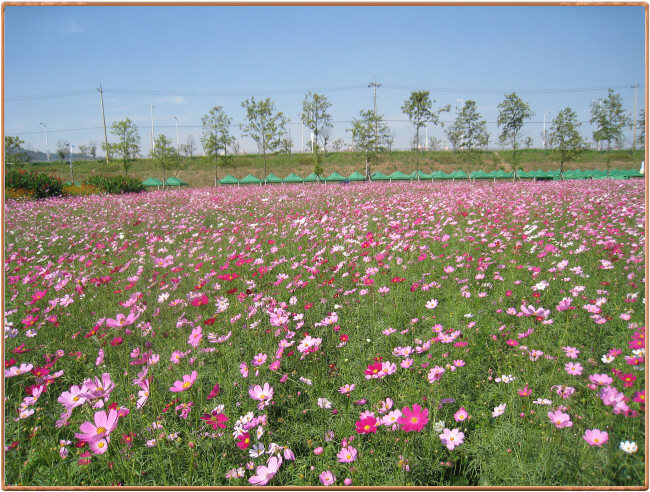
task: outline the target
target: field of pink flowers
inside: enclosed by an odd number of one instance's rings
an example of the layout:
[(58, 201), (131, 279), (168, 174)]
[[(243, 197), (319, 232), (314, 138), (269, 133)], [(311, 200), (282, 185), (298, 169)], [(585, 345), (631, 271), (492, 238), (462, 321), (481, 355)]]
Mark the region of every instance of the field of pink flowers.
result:
[(297, 486), (509, 485), (644, 486), (645, 475), (645, 182), (601, 180), (511, 184), (417, 183), (221, 188), (5, 203), (5, 373), (4, 394), (5, 484), (31, 486), (177, 486), (246, 485)]

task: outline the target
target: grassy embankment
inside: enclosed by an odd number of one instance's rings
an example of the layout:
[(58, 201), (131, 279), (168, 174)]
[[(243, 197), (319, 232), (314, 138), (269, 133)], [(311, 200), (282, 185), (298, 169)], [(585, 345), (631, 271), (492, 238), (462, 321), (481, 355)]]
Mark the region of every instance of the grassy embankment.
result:
[[(292, 172), (304, 177), (313, 172), (313, 158), (311, 154), (276, 154), (267, 156), (267, 172), (283, 178)], [(194, 187), (214, 186), (215, 167), (214, 160), (202, 157), (186, 158), (182, 169), (174, 174)], [(441, 170), (447, 173), (460, 169), (467, 170), (467, 163), (463, 154), (450, 151), (429, 151), (420, 153), (419, 161), (421, 170), (426, 173)], [(218, 172), (220, 179), (228, 174), (240, 179), (250, 174), (262, 179), (264, 172), (264, 163), (261, 155), (250, 154), (231, 157), (227, 165), (221, 165), (221, 158)], [(352, 152), (329, 152), (324, 159), (324, 177), (335, 171), (347, 177), (357, 170), (363, 174), (365, 167), (363, 154)], [(415, 151), (401, 151), (383, 154), (377, 165), (373, 165), (371, 170), (390, 174), (398, 170), (408, 174), (417, 170)], [(539, 149), (527, 149), (519, 152), (520, 160), (518, 168), (527, 171), (540, 169), (546, 171), (560, 168), (557, 156)], [(73, 162), (75, 179), (81, 181), (92, 172), (111, 175), (124, 173), (120, 161), (114, 160), (107, 164), (102, 159), (97, 161)], [(489, 151), (481, 156), (481, 162), (473, 162), (470, 171), (481, 169), (487, 172), (500, 169), (509, 172), (513, 170), (511, 162), (512, 153), (508, 151)], [(606, 155), (593, 150), (585, 152), (575, 163), (565, 166), (565, 170), (574, 169), (590, 170), (595, 169), (606, 170)], [(644, 158), (644, 151), (640, 150), (631, 155), (629, 151), (613, 151), (610, 169), (639, 169), (640, 163)], [(150, 177), (162, 178), (162, 173), (152, 159), (137, 159), (128, 173), (144, 180)], [(70, 180), (69, 164), (56, 161), (49, 164), (39, 163), (29, 167), (53, 173), (65, 180)]]

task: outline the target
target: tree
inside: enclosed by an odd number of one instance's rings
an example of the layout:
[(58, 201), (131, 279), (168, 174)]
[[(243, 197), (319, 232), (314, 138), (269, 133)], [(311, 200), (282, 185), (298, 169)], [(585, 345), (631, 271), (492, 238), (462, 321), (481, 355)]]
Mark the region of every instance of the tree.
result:
[(234, 155), (239, 155), (240, 151), (240, 144), (233, 136), (233, 141), (231, 145), (232, 151)]
[(290, 129), (288, 129), (280, 143), (280, 151), (281, 153), (285, 153), (291, 155), (291, 150), (293, 146), (293, 142)]
[[(323, 135), (323, 131), (333, 126), (330, 123), (332, 116), (326, 113), (327, 109), (331, 106), (326, 97), (318, 94), (313, 94), (309, 90), (303, 102), (303, 111), (300, 116), (303, 124), (309, 128), (314, 134), (314, 139), (316, 144)], [(326, 148), (326, 139), (323, 143), (323, 148)], [(330, 134), (326, 135), (329, 139)]]
[(94, 161), (96, 160), (97, 148), (97, 142), (96, 140), (91, 138), (89, 141), (88, 150)]
[(383, 121), (383, 115), (375, 116), (373, 110), (363, 111), (360, 111), (361, 119), (352, 119), (352, 128), (347, 130), (351, 132), (355, 144), (355, 148), (364, 152), (366, 169), (366, 177), (370, 180), (370, 163), (374, 163), (378, 161), (380, 153), (386, 151), (386, 145), (390, 137), (390, 131), (387, 125)]
[(343, 139), (341, 138), (339, 138), (334, 141), (333, 142), (332, 144), (335, 152), (338, 152), (344, 147), (345, 143)]
[(450, 112), (450, 104), (444, 107), (439, 109), (435, 112), (431, 111), (432, 102), (429, 97), (429, 91), (412, 91), (409, 99), (405, 101), (404, 106), (401, 108), (404, 114), (407, 114), (415, 128), (415, 138), (414, 138), (416, 153), (416, 165), (418, 173), (418, 180), (420, 179), (419, 174), (419, 149), (421, 140), (419, 134), (420, 128), (424, 127), (429, 121), (436, 125), (440, 123), (442, 127), (445, 124), (439, 121), (439, 114), (442, 112)]
[(463, 107), (457, 114), (458, 115), (454, 124), (460, 134), (461, 141), (461, 145), (465, 150), (467, 162), (467, 172), (469, 177), (472, 160), (476, 159), (480, 160), (480, 151), (486, 139), (489, 141), (489, 136), (486, 130), (486, 122), (481, 120), (481, 116), (476, 110), (476, 103), (471, 100), (466, 100)]
[(5, 165), (8, 167), (14, 166), (19, 167), (28, 162), (25, 150), (20, 146), (26, 143), (18, 137), (5, 136), (4, 148), (5, 150)]
[(430, 137), (429, 140), (429, 148), (434, 151), (438, 150), (442, 143), (442, 140), (435, 137)]
[(623, 136), (623, 129), (626, 126), (628, 118), (625, 114), (622, 105), (622, 99), (620, 94), (614, 94), (613, 89), (608, 89), (608, 96), (600, 105), (600, 101), (592, 101), (591, 106), (591, 115), (590, 124), (597, 124), (597, 130), (593, 132), (593, 139), (607, 143), (606, 163), (607, 169), (608, 177), (611, 160), (611, 156), (610, 151), (612, 142), (616, 143), (620, 143)]
[(454, 155), (462, 146), (462, 130), (459, 128), (457, 119), (455, 122), (448, 126), (444, 132), (447, 137), (451, 143)]
[(561, 178), (564, 180), (563, 167), (564, 163), (571, 162), (577, 159), (583, 152), (589, 148), (587, 140), (582, 138), (577, 129), (582, 124), (577, 122), (577, 115), (568, 107), (559, 113), (557, 117), (553, 119), (549, 139), (549, 144), (557, 154), (560, 161)]
[(202, 118), (202, 124), (203, 132), (201, 136), (201, 140), (203, 148), (206, 154), (210, 156), (214, 156), (215, 162), (215, 188), (218, 183), (218, 177), (219, 151), (223, 151), (223, 161), (227, 161), (227, 148), (234, 142), (234, 137), (229, 134), (229, 128), (232, 121), (223, 110), (222, 106), (215, 106), (207, 115)]
[(640, 148), (645, 148), (645, 109), (641, 109), (639, 113), (639, 119), (637, 125), (638, 131), (639, 129), (639, 134), (637, 138), (637, 142)]
[(67, 140), (63, 139), (59, 139), (56, 145), (56, 152), (61, 158), (62, 163), (70, 152), (70, 144)]
[(180, 155), (178, 153), (176, 148), (172, 146), (172, 142), (171, 138), (167, 138), (164, 134), (160, 134), (158, 138), (155, 141), (153, 150), (150, 152), (150, 156), (156, 161), (156, 163), (160, 168), (163, 174), (163, 191), (167, 177), (167, 171), (174, 169), (178, 170), (181, 159)]
[(265, 182), (267, 173), (266, 156), (266, 151), (273, 151), (280, 146), (282, 136), (285, 131), (285, 125), (289, 120), (285, 118), (282, 112), (274, 113), (274, 104), (269, 97), (263, 101), (256, 102), (253, 96), (251, 100), (247, 100), (241, 103), (242, 107), (246, 108), (246, 125), (240, 124), (240, 129), (245, 132), (242, 136), (250, 136), (256, 142), (263, 153)]
[(194, 137), (193, 135), (187, 135), (186, 140), (186, 151), (189, 155), (191, 160), (193, 156), (193, 154), (196, 150), (195, 142)]
[(526, 149), (529, 149), (533, 143), (533, 141), (532, 137), (528, 136), (524, 141), (524, 145), (526, 146)]
[(313, 171), (316, 176), (319, 177), (323, 174), (324, 170), (323, 165), (323, 155), (319, 152), (320, 148), (316, 142), (314, 145), (314, 153), (312, 157), (313, 163)]
[(322, 147), (325, 153), (327, 153), (327, 145), (330, 140), (331, 139), (333, 134), (332, 133), (331, 127), (323, 127), (321, 130), (319, 135), (321, 139), (322, 145)]
[(111, 133), (120, 139), (118, 143), (113, 143), (109, 144), (110, 152), (113, 156), (122, 160), (122, 165), (126, 176), (140, 149), (140, 138), (137, 127), (128, 117), (126, 120), (112, 123)]
[(385, 139), (386, 145), (388, 149), (389, 154), (393, 153), (392, 152), (392, 147), (394, 144), (397, 135), (395, 130), (391, 130), (390, 133), (385, 136)]
[(530, 118), (535, 115), (530, 109), (528, 103), (523, 102), (514, 92), (509, 95), (505, 95), (505, 100), (497, 106), (500, 111), (497, 122), (499, 127), (503, 126), (502, 135), (509, 139), (512, 149), (512, 161), (514, 167), (517, 163), (517, 151), (519, 147), (519, 142), (521, 135), (521, 130), (524, 124), (524, 120)]
[(502, 151), (506, 152), (505, 151), (505, 148), (507, 144), (508, 136), (503, 134), (501, 134), (498, 139), (498, 142), (494, 142), (502, 146)]

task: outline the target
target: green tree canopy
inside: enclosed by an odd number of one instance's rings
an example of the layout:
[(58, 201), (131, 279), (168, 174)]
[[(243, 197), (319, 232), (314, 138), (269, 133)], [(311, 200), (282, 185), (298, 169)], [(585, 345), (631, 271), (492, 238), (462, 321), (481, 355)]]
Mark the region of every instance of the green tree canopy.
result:
[(140, 138), (137, 127), (128, 117), (126, 120), (112, 123), (111, 129), (111, 133), (119, 138), (117, 143), (109, 143), (107, 150), (105, 143), (101, 146), (112, 155), (122, 160), (122, 165), (126, 175), (136, 157), (140, 151)]
[(412, 91), (409, 99), (405, 101), (404, 106), (401, 108), (404, 114), (407, 114), (415, 128), (415, 132), (416, 163), (418, 179), (419, 181), (419, 157), (420, 137), (419, 132), (422, 127), (426, 126), (427, 122), (431, 122), (435, 125), (440, 123), (442, 127), (445, 124), (440, 122), (439, 117), (440, 113), (450, 111), (450, 104), (434, 112), (431, 111), (432, 102), (429, 97), (429, 91)]
[(617, 143), (622, 141), (623, 135), (623, 130), (628, 122), (628, 118), (625, 114), (622, 103), (622, 98), (620, 94), (614, 94), (613, 89), (608, 89), (608, 96), (605, 100), (592, 101), (591, 106), (591, 115), (590, 124), (597, 124), (597, 129), (593, 133), (594, 140), (603, 142), (607, 142), (606, 157), (606, 163), (608, 175), (611, 161), (611, 150), (612, 142)]
[(17, 136), (14, 137), (10, 136), (5, 136), (4, 148), (5, 150), (5, 166), (10, 167), (14, 166), (19, 167), (27, 163), (28, 161), (27, 155), (22, 146), (25, 142)]
[[(331, 104), (326, 97), (318, 94), (313, 94), (309, 90), (303, 102), (303, 111), (300, 116), (303, 124), (309, 128), (314, 134), (314, 139), (317, 144), (319, 140), (319, 136), (323, 137), (322, 133), (324, 129), (331, 128), (331, 115), (326, 113)], [(323, 141), (323, 147), (325, 147), (327, 142)]]
[(582, 124), (577, 122), (577, 116), (569, 107), (559, 112), (558, 116), (553, 119), (549, 137), (549, 144), (557, 154), (560, 161), (560, 172), (563, 180), (564, 179), (563, 168), (564, 163), (575, 161), (581, 154), (589, 148), (587, 141), (578, 133), (578, 128)]
[(529, 119), (536, 114), (530, 110), (528, 103), (526, 103), (514, 93), (505, 96), (505, 100), (497, 106), (500, 111), (497, 121), (498, 126), (503, 128), (501, 135), (510, 142), (513, 152), (512, 157), (513, 165), (517, 165), (517, 151), (519, 147), (519, 142), (522, 135), (521, 132), (524, 124), (524, 120)]
[(471, 100), (466, 100), (463, 107), (457, 114), (458, 115), (454, 124), (456, 132), (460, 134), (461, 145), (465, 150), (467, 161), (467, 170), (469, 176), (470, 168), (472, 160), (480, 157), (479, 153), (481, 149), (489, 139), (486, 128), (486, 122), (481, 119), (481, 115), (476, 111), (476, 103)]
[(390, 130), (383, 120), (383, 115), (375, 116), (373, 110), (362, 111), (359, 112), (361, 119), (352, 119), (352, 128), (347, 130), (352, 133), (355, 148), (364, 152), (366, 168), (366, 177), (370, 178), (370, 163), (378, 160), (379, 154), (386, 151), (386, 143), (390, 136)]
[(289, 120), (285, 118), (282, 112), (274, 113), (274, 104), (269, 97), (263, 101), (256, 101), (253, 96), (250, 101), (247, 100), (241, 103), (242, 107), (246, 108), (246, 124), (240, 124), (240, 129), (245, 132), (242, 136), (250, 136), (256, 142), (263, 153), (265, 182), (267, 173), (266, 156), (266, 151), (273, 151), (281, 145), (282, 137), (285, 132), (285, 125)]
[(229, 134), (229, 127), (232, 121), (223, 110), (221, 106), (216, 106), (206, 115), (202, 119), (202, 124), (203, 132), (201, 136), (202, 147), (207, 155), (214, 156), (215, 162), (215, 187), (217, 186), (218, 180), (218, 171), (219, 151), (223, 150), (223, 161), (227, 160), (227, 148), (234, 143), (235, 137)]
[(157, 165), (161, 170), (163, 174), (163, 190), (167, 177), (167, 172), (175, 169), (178, 171), (181, 160), (181, 158), (175, 147), (173, 147), (171, 138), (167, 138), (164, 134), (160, 134), (155, 141), (153, 150), (149, 153), (155, 161)]

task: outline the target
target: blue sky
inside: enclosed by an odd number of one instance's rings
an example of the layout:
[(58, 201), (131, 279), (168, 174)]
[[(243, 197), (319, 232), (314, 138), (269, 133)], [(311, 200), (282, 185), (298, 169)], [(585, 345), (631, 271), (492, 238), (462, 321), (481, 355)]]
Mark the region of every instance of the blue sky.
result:
[[(174, 6), (5, 6), (5, 60), (4, 99), (5, 135), (18, 135), (35, 149), (45, 151), (44, 122), (47, 126), (50, 153), (61, 138), (77, 146), (93, 139), (104, 141), (99, 87), (102, 83), (107, 124), (129, 118), (138, 125), (144, 155), (149, 151), (152, 104), (155, 136), (164, 133), (176, 143), (176, 115), (181, 144), (192, 133), (200, 150), (201, 119), (213, 106), (222, 106), (236, 125), (245, 121), (241, 102), (251, 97), (274, 99), (275, 107), (291, 120), (290, 128), (297, 152), (301, 146), (300, 114), (307, 89), (326, 96), (331, 103), (334, 137), (350, 142), (350, 121), (362, 111), (373, 108), (373, 90), (367, 86), (376, 76), (378, 111), (396, 132), (396, 148), (407, 148), (412, 128), (400, 108), (413, 90), (430, 90), (435, 109), (451, 103), (452, 113), (442, 114), (445, 121), (453, 120), (457, 99), (475, 100), (494, 143), (498, 139), (497, 106), (513, 90), (537, 113), (525, 129), (540, 147), (544, 112), (547, 130), (559, 111), (569, 106), (577, 113), (582, 133), (591, 140), (590, 101), (607, 96), (607, 86), (621, 94), (626, 112), (634, 113), (634, 81), (639, 82), (637, 112), (645, 106), (645, 15), (644, 6), (344, 6), (340, 7)], [(245, 151), (254, 152), (257, 148), (251, 138), (242, 138), (238, 127), (231, 128)], [(427, 135), (443, 138), (443, 128), (429, 124)], [(70, 91), (74, 95), (48, 97)], [(304, 129), (304, 143), (309, 139), (309, 131)]]

